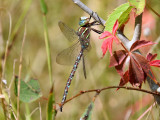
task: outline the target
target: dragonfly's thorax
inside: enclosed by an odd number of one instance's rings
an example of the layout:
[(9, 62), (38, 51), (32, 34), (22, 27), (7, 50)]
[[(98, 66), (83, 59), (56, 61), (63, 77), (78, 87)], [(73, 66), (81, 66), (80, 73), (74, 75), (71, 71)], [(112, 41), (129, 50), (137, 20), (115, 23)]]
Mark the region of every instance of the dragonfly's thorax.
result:
[(90, 39), (90, 27), (79, 27), (77, 33), (79, 37), (79, 40), (81, 44), (82, 49), (86, 49), (89, 45)]

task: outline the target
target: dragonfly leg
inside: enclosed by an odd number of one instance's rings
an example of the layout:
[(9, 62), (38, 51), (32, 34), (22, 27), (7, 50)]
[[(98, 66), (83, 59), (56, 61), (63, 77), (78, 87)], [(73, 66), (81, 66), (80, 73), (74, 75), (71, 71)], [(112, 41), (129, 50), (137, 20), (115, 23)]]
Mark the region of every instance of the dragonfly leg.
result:
[(90, 21), (94, 13), (92, 10), (92, 13), (89, 18), (89, 22)]
[(85, 63), (84, 56), (82, 56), (83, 65), (83, 69), (85, 80), (87, 78), (86, 73)]
[(99, 34), (103, 33), (104, 32), (93, 28), (90, 29)]
[[(95, 13), (97, 16), (100, 22), (100, 24), (104, 27), (105, 27), (102, 22), (100, 18), (96, 12)], [(98, 21), (97, 20), (97, 22), (98, 22)]]
[(99, 17), (97, 13), (96, 14), (97, 16), (100, 22), (100, 23), (103, 27), (102, 31), (104, 31), (105, 27)]
[(92, 18), (93, 14), (97, 14), (96, 15), (99, 21), (96, 20), (90, 24), (94, 25), (96, 24), (94, 23), (100, 23), (95, 25), (97, 25), (101, 25), (105, 27), (102, 22), (100, 18), (97, 13), (98, 12), (93, 12), (92, 10), (92, 14), (90, 16), (89, 20)]
[[(93, 12), (92, 10), (92, 14), (90, 16), (89, 21), (93, 15), (94, 14), (96, 14), (97, 18), (98, 16), (99, 22), (96, 20), (89, 24), (92, 26), (95, 25), (102, 25), (103, 27), (102, 31), (104, 31), (105, 26), (103, 24), (100, 18), (97, 13), (98, 12)], [(98, 33), (99, 33), (99, 32), (98, 31)], [(101, 34), (101, 33), (100, 32), (100, 34)]]
[(96, 14), (100, 22), (99, 22), (96, 20), (90, 23), (90, 26), (98, 25), (102, 25), (103, 27), (103, 29), (102, 30), (102, 31), (98, 31), (100, 30), (97, 30), (93, 28), (90, 29), (99, 34), (103, 33), (105, 26), (103, 25), (97, 13), (95, 12), (92, 11), (92, 14), (90, 16), (89, 20), (90, 20), (94, 13)]

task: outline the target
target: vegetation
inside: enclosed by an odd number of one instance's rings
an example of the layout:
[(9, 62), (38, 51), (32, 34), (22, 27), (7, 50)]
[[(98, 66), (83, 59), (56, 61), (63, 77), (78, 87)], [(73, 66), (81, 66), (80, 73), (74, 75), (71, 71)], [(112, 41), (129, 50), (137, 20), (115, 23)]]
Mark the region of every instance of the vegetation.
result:
[[(73, 120), (77, 119), (84, 120), (119, 120), (123, 119), (138, 120), (148, 119), (154, 120), (160, 118), (159, 114), (160, 96), (159, 80), (160, 64), (159, 47), (160, 35), (159, 31), (160, 27), (160, 15), (159, 0), (143, 0), (139, 1), (135, 0), (100, 0), (64, 0), (24, 0), (18, 1), (1, 0), (0, 3), (0, 65), (0, 120), (45, 120), (43, 119), (52, 120)], [(68, 66), (57, 64), (56, 59), (57, 54), (62, 50), (69, 47), (72, 43), (68, 42), (58, 26), (58, 22), (62, 21), (68, 26), (76, 31), (79, 27), (78, 23), (81, 16), (91, 17), (90, 23), (94, 21), (99, 25), (90, 26), (99, 31), (103, 32), (101, 35), (91, 30), (90, 39), (91, 48), (85, 56), (87, 79), (83, 76), (83, 63), (81, 60), (69, 89), (66, 101), (61, 102), (63, 95), (65, 86), (70, 73), (73, 66)], [(76, 58), (80, 51), (75, 51)], [(63, 105), (63, 110), (61, 113), (60, 109)]]

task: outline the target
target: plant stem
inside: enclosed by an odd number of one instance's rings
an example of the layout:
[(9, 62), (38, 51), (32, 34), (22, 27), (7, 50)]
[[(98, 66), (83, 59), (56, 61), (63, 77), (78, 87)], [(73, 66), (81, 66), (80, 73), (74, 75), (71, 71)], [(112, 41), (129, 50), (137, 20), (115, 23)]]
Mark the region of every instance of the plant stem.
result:
[[(52, 91), (52, 95), (50, 97), (50, 101), (52, 102), (48, 102), (48, 105), (51, 105), (47, 107), (47, 120), (55, 120), (56, 114), (57, 111), (52, 108), (54, 107), (52, 107), (55, 102), (54, 86), (54, 82), (52, 78), (53, 78), (52, 75), (52, 62), (51, 57), (50, 46), (48, 34), (48, 30), (46, 17), (47, 11), (47, 6), (44, 0), (39, 1), (41, 2), (41, 9), (43, 14), (43, 18), (44, 34), (45, 43), (47, 55), (48, 68), (49, 74), (50, 85), (53, 87), (51, 87)], [(48, 112), (49, 111), (51, 112)]]
[(43, 18), (44, 30), (44, 35), (46, 48), (47, 56), (48, 68), (49, 74), (50, 84), (52, 85), (53, 84), (52, 77), (52, 69), (51, 65), (52, 67), (51, 57), (50, 46), (48, 34), (48, 30), (47, 25), (46, 17), (44, 14)]

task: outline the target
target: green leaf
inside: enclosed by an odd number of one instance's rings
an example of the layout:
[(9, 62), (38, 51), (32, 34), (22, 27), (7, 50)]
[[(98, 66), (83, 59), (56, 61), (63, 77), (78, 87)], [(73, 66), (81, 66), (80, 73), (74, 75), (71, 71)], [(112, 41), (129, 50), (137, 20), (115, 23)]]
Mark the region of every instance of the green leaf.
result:
[(126, 3), (124, 4), (123, 4), (118, 7), (109, 15), (105, 25), (106, 27), (105, 26), (105, 31), (107, 31), (112, 32), (112, 31), (114, 24), (118, 18), (119, 26), (120, 28), (122, 24), (123, 25), (129, 18), (129, 15), (131, 11), (132, 8), (133, 7), (128, 4), (130, 3)]
[(92, 101), (85, 111), (81, 117), (80, 120), (91, 120), (91, 113), (93, 109), (94, 105), (94, 103)]
[(124, 11), (121, 15), (118, 20), (119, 24), (119, 28), (120, 27), (128, 21), (130, 13), (132, 9), (132, 7), (128, 7), (128, 9)]
[(48, 102), (47, 111), (47, 120), (54, 120), (56, 115), (57, 111), (53, 109), (53, 105), (55, 102), (55, 98), (54, 100), (55, 97), (54, 96), (53, 85), (50, 91)]
[[(41, 97), (42, 95), (40, 92), (40, 87), (38, 81), (39, 80), (32, 79), (27, 82), (25, 82), (21, 80), (20, 87), (20, 100), (23, 102), (29, 103), (34, 101)], [(18, 91), (18, 77), (16, 77), (15, 80), (15, 94), (17, 97)]]
[(128, 0), (130, 4), (130, 6), (134, 6), (132, 7), (136, 8), (136, 15), (140, 15), (144, 10), (146, 2), (146, 0)]

